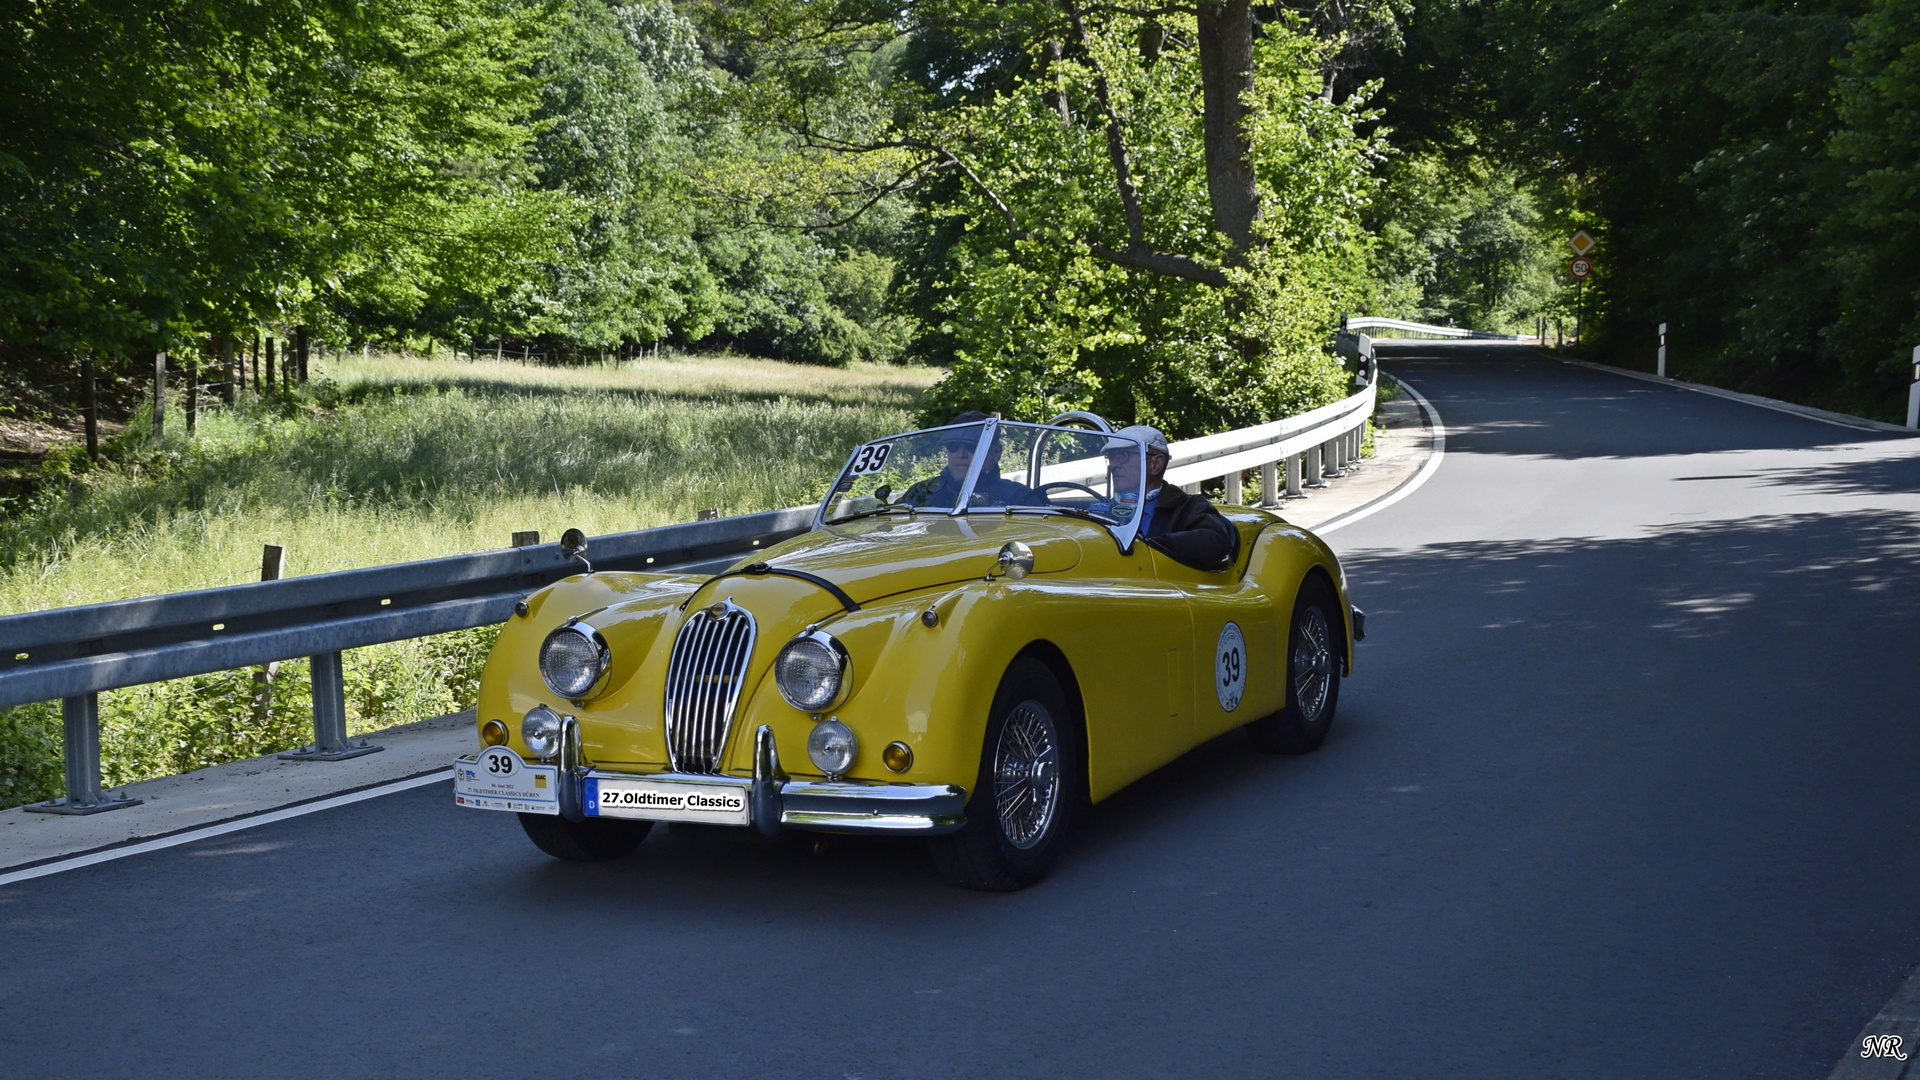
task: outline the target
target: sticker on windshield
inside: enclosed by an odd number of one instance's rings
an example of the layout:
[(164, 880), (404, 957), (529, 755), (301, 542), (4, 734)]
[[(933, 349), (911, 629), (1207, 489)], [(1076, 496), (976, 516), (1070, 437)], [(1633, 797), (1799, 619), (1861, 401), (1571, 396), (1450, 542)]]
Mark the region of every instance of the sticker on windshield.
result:
[(1220, 706), (1227, 712), (1235, 711), (1245, 690), (1247, 660), (1243, 635), (1236, 623), (1229, 621), (1224, 626), (1219, 637), (1216, 653), (1216, 674), (1215, 687)]
[(847, 476), (857, 476), (879, 471), (884, 465), (892, 449), (892, 443), (882, 443), (861, 447), (855, 454)]

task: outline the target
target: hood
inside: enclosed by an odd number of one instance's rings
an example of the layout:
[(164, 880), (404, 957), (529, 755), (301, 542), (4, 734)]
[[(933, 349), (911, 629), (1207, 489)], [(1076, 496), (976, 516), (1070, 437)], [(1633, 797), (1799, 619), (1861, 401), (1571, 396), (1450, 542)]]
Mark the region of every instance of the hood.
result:
[(780, 544), (752, 559), (780, 569), (808, 574), (831, 582), (861, 606), (887, 596), (985, 578), (1003, 545), (1010, 541), (1024, 542), (1035, 552), (1035, 575), (1070, 570), (1080, 560), (1079, 536), (1099, 527), (1067, 519), (999, 516), (959, 517), (928, 515), (911, 519), (877, 518), (818, 529)]

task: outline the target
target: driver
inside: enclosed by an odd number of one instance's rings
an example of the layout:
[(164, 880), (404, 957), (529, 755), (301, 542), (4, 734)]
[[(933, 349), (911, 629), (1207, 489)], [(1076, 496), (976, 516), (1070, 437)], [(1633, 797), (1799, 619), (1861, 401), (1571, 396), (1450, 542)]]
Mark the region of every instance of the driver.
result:
[(1204, 496), (1190, 494), (1163, 479), (1170, 459), (1169, 443), (1163, 433), (1145, 424), (1122, 428), (1106, 443), (1105, 454), (1117, 498), (1111, 512), (1123, 521), (1132, 516), (1133, 508), (1125, 501), (1139, 482), (1140, 444), (1145, 443), (1145, 492), (1141, 498), (1139, 535), (1177, 561), (1197, 569), (1217, 571), (1230, 565), (1237, 551), (1238, 532)]
[[(907, 489), (899, 501), (911, 506), (953, 506), (971, 468), (979, 436), (975, 431), (959, 430), (948, 433), (946, 468), (934, 477), (917, 482)], [(975, 505), (1016, 506), (1045, 506), (1048, 501), (1025, 485), (1003, 478), (1000, 465), (1004, 444), (996, 433), (981, 469), (972, 500)], [(955, 416), (949, 423), (953, 425), (982, 423), (990, 416), (980, 411), (967, 411)]]

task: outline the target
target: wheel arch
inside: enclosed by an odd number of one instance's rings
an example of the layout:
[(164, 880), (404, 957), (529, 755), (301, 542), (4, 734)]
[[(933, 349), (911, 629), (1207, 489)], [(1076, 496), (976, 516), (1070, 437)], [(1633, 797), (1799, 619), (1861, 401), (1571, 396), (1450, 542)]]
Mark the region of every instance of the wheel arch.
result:
[(1090, 743), (1085, 704), (1072, 664), (1057, 645), (1047, 639), (1038, 639), (1027, 644), (1008, 662), (1007, 671), (1022, 658), (1032, 658), (1044, 664), (1053, 672), (1074, 713), (1073, 723), (1080, 759), (1074, 764), (1081, 778), (1081, 799), (1086, 799), (1091, 789), (1091, 780), (1088, 749)]
[(1332, 575), (1322, 565), (1316, 564), (1308, 569), (1295, 596), (1295, 604), (1298, 604), (1300, 594), (1305, 592), (1309, 583), (1318, 582), (1334, 600), (1337, 607), (1334, 629), (1338, 637), (1338, 651), (1341, 658), (1343, 677), (1351, 675), (1353, 653), (1349, 623), (1351, 617), (1349, 607)]

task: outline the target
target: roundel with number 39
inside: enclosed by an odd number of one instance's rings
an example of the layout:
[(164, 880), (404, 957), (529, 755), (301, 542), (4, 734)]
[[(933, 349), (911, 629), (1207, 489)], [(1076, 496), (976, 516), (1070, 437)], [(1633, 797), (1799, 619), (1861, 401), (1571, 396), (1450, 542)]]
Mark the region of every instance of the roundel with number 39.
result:
[(1236, 623), (1229, 621), (1224, 626), (1220, 634), (1216, 651), (1215, 687), (1220, 706), (1227, 712), (1234, 712), (1243, 697), (1247, 674), (1247, 656), (1243, 634)]

